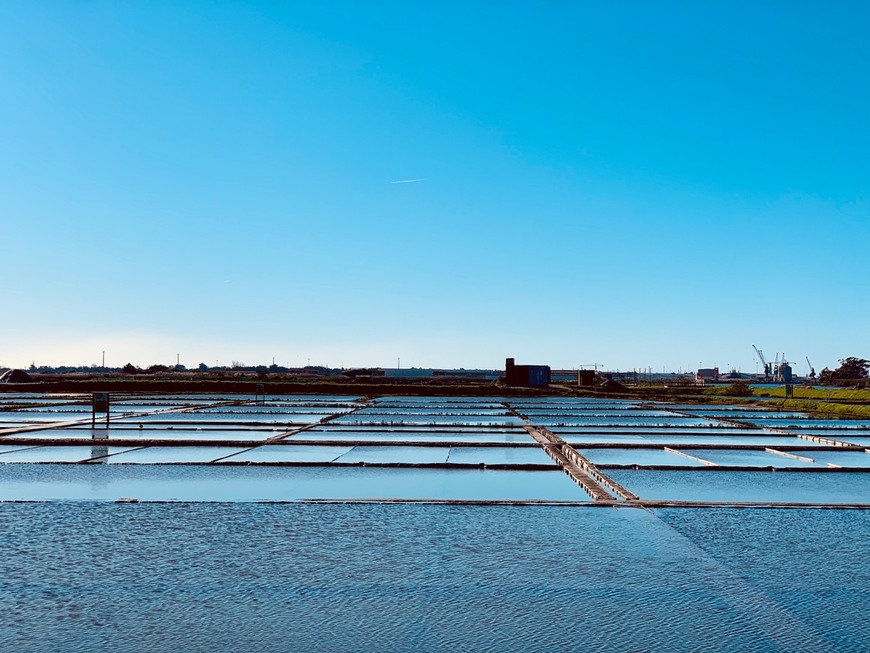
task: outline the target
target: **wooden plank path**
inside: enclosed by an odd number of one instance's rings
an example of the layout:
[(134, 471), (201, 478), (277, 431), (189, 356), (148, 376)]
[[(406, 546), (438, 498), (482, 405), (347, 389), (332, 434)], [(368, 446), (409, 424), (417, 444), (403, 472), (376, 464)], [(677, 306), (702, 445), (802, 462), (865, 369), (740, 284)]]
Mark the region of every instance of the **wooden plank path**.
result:
[(639, 498), (622, 486), (605, 475), (593, 464), (567, 443), (544, 427), (534, 426), (529, 418), (512, 407), (509, 403), (505, 402), (504, 405), (510, 413), (523, 421), (527, 432), (541, 445), (544, 450), (562, 469), (565, 473), (597, 502), (606, 503), (611, 503), (615, 502), (614, 494), (621, 499), (629, 501), (635, 500)]

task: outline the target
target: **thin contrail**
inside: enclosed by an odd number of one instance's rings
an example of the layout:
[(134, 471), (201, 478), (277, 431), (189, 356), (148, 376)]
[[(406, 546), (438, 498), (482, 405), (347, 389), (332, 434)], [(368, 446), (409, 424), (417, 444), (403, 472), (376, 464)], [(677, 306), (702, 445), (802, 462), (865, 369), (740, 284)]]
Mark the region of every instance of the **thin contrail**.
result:
[(391, 181), (390, 183), (392, 184), (396, 184), (411, 183), (420, 182), (425, 180), (425, 178), (419, 178), (415, 179), (408, 179)]

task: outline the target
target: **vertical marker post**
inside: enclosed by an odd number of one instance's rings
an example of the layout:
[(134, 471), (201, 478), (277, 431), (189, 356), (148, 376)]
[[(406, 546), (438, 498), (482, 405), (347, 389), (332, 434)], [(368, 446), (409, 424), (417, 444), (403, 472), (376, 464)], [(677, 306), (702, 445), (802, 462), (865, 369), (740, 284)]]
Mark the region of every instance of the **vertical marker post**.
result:
[(95, 428), (97, 413), (105, 413), (106, 419), (106, 429), (108, 429), (110, 425), (109, 419), (110, 417), (110, 400), (108, 392), (94, 392), (92, 399), (92, 428)]

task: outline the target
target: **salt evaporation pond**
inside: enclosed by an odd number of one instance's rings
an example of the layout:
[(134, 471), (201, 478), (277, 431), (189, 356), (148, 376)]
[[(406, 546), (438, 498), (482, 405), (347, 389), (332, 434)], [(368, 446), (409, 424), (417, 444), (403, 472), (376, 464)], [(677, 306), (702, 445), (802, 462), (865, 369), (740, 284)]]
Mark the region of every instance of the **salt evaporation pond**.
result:
[[(110, 441), (88, 442), (91, 424), (6, 436), (0, 447), (0, 509), (3, 590), (0, 594), (0, 651), (159, 650), (476, 651), (635, 650), (816, 651), (861, 649), (870, 638), (867, 557), (870, 552), (870, 512), (845, 506), (870, 503), (870, 473), (859, 470), (864, 452), (830, 447), (818, 452), (809, 440), (729, 426), (715, 418), (752, 412), (760, 427), (795, 422), (827, 437), (844, 438), (843, 421), (808, 421), (805, 415), (767, 415), (734, 407), (709, 408), (710, 416), (677, 416), (666, 403), (564, 398), (506, 400), (531, 421), (506, 414), (505, 398), (394, 397), (370, 400), (366, 409), (321, 425), (320, 420), (359, 407), (360, 397), (291, 397), (223, 408), (212, 403), (250, 401), (251, 396), (136, 396), (117, 410), (164, 410), (187, 401), (204, 409), (142, 416), (109, 431)], [(523, 427), (566, 421), (583, 426), (553, 428), (613, 478), (647, 501), (824, 504), (833, 509), (692, 507), (639, 509), (594, 503), (554, 462)], [(82, 418), (78, 405), (71, 411), (0, 412), (0, 430), (35, 415)], [(759, 471), (718, 470), (661, 448), (665, 444), (688, 446), (683, 452), (724, 465), (753, 464)], [(815, 463), (733, 446), (792, 446)], [(15, 438), (82, 438), (82, 445), (14, 445)], [(610, 465), (680, 466), (681, 470), (612, 469)], [(111, 438), (134, 438), (144, 446), (111, 446)], [(276, 446), (262, 441), (307, 426)], [(769, 472), (767, 465), (814, 470)], [(149, 445), (148, 439), (170, 440), (173, 446)], [(425, 466), (476, 465), (476, 469)], [(625, 448), (594, 447), (618, 442)]]
[(469, 442), (476, 443), (533, 444), (533, 440), (525, 431), (519, 430), (508, 432), (495, 430), (491, 431), (466, 432), (429, 432), (416, 430), (412, 431), (378, 431), (320, 430), (314, 429), (290, 436), (294, 440), (317, 441), (359, 441), (378, 442), (387, 441), (399, 443), (404, 442)]
[(622, 470), (608, 470), (608, 476), (629, 488), (642, 499), (657, 501), (733, 502), (847, 504), (870, 504), (870, 473), (859, 472), (837, 473), (812, 471), (795, 473), (745, 471), (691, 470), (682, 471)]
[(133, 498), (144, 501), (213, 501), (217, 502), (392, 499), (478, 501), (558, 501), (589, 502), (589, 498), (560, 471), (536, 471), (355, 467), (277, 467), (214, 465), (78, 465), (0, 464), (0, 500), (113, 501), (124, 498)]
[[(581, 508), (411, 505), (139, 504), (66, 503), (62, 504), (0, 504), (1, 542), (8, 553), (2, 565), (4, 591), (0, 593), (0, 649), (21, 652), (114, 650), (255, 651), (467, 651), (640, 650), (814, 651), (863, 649), (870, 634), (866, 617), (870, 523), (867, 512), (817, 511), (590, 510)], [(786, 550), (794, 552), (786, 565), (780, 556)], [(821, 553), (827, 573), (818, 573)]]

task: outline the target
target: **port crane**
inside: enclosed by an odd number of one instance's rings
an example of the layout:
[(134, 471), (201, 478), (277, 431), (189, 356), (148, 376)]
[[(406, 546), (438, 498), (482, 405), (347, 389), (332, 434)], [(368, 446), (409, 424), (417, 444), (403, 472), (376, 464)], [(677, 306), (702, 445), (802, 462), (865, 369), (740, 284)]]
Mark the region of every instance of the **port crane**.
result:
[(770, 382), (771, 366), (765, 359), (762, 351), (753, 344), (752, 346), (755, 351), (758, 358), (762, 364), (764, 372), (764, 382)]
[(814, 368), (811, 363), (808, 357), (805, 357), (810, 371), (808, 377), (811, 380), (815, 380), (816, 376)]

